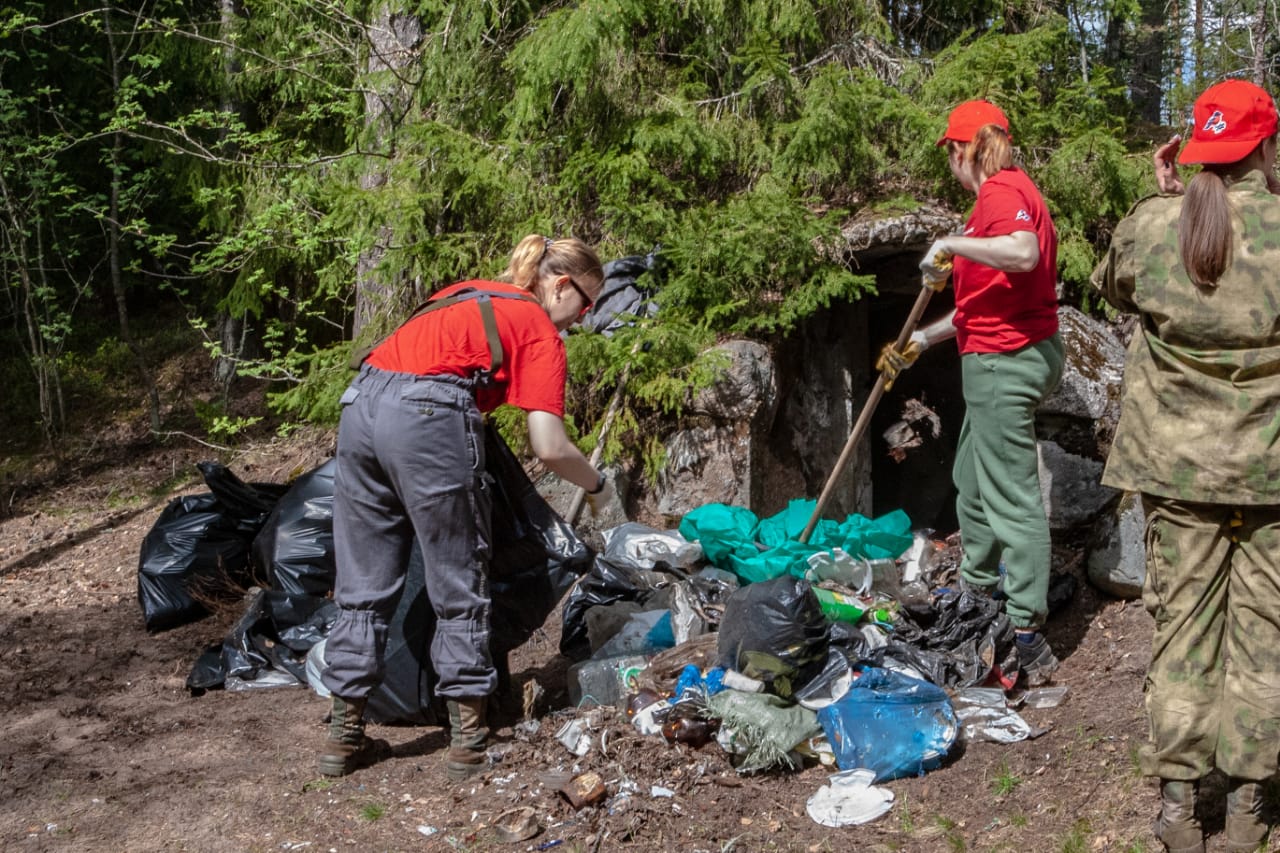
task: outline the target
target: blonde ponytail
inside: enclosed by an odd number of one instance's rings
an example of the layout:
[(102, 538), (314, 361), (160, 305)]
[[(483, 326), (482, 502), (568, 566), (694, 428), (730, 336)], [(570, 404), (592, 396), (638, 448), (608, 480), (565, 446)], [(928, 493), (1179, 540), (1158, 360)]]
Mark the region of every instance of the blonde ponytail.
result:
[(501, 278), (525, 290), (532, 290), (541, 275), (569, 275), (597, 294), (602, 284), (604, 276), (601, 264), (595, 251), (579, 239), (570, 237), (555, 239), (536, 234), (530, 234), (522, 239), (514, 249), (507, 269)]

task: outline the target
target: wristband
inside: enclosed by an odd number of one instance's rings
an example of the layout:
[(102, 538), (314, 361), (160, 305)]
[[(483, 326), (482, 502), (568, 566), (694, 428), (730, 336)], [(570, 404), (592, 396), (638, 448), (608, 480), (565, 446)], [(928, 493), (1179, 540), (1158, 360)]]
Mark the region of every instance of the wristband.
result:
[(602, 471), (598, 471), (599, 477), (596, 487), (587, 491), (586, 493), (592, 495), (598, 494), (602, 492), (606, 483), (606, 474)]

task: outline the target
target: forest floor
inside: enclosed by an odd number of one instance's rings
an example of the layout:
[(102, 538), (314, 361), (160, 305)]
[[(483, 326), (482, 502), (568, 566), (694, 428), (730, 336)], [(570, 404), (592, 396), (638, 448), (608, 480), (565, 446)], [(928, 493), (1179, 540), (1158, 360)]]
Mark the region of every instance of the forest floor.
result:
[[(576, 760), (554, 736), (570, 717), (557, 614), (511, 660), (515, 686), (537, 681), (545, 693), (531, 724), (504, 719), (496, 733), (498, 761), (473, 782), (453, 786), (443, 776), (444, 731), (435, 727), (371, 726), (371, 734), (392, 744), (392, 757), (342, 779), (325, 779), (314, 768), (328, 703), (303, 687), (217, 691), (193, 697), (184, 682), (202, 648), (221, 639), (240, 612), (236, 605), (194, 624), (152, 635), (145, 630), (136, 594), (139, 546), (169, 498), (206, 490), (194, 464), (217, 457), (245, 481), (282, 482), (315, 466), (332, 452), (333, 433), (301, 430), (289, 438), (252, 440), (228, 455), (179, 437), (165, 446), (100, 435), (92, 453), (97, 462), (62, 467), (77, 473), (7, 484), (0, 534), (0, 789), (0, 848), (11, 850), (380, 851), (421, 850), (942, 851), (1157, 851), (1150, 825), (1158, 803), (1154, 785), (1137, 773), (1136, 751), (1144, 736), (1142, 689), (1152, 624), (1140, 603), (1106, 597), (1081, 580), (1076, 596), (1048, 625), (1069, 695), (1058, 707), (1021, 711), (1040, 736), (1010, 745), (981, 742), (955, 748), (943, 767), (923, 776), (885, 783), (896, 798), (889, 813), (869, 824), (837, 829), (822, 827), (806, 814), (806, 803), (834, 771), (816, 765), (794, 772), (740, 776), (715, 742), (696, 750), (639, 734), (620, 713), (606, 715), (607, 746)], [(601, 804), (575, 809), (556, 788), (586, 770), (599, 772), (609, 792)], [(535, 836), (505, 841), (500, 828), (523, 808), (537, 823)], [(1221, 796), (1208, 802), (1206, 828), (1221, 833)], [(1225, 849), (1217, 833), (1208, 849)]]

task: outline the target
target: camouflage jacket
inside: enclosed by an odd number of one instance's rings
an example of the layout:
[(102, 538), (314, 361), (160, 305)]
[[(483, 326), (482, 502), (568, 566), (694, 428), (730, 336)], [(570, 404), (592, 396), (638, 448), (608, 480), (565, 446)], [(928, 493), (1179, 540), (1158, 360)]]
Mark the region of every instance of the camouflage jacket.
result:
[(1199, 288), (1192, 284), (1181, 264), (1176, 236), (1182, 198), (1162, 196), (1142, 200), (1117, 226), (1107, 256), (1092, 274), (1091, 283), (1119, 310), (1138, 314), (1140, 325), (1128, 349), (1120, 421), (1102, 480), (1107, 485), (1187, 501), (1249, 505), (1280, 505), (1280, 233), (1280, 198), (1267, 192), (1263, 173), (1255, 171), (1229, 186), (1235, 229), (1230, 266), (1216, 288)]

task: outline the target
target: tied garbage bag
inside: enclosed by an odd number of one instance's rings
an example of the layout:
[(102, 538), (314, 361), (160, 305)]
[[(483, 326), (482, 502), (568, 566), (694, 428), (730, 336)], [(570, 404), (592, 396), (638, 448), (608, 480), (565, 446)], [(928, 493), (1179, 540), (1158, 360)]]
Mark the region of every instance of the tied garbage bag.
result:
[(207, 602), (237, 598), (252, 584), (248, 569), (250, 545), (285, 488), (274, 484), (246, 484), (221, 464), (204, 461), (197, 466), (211, 492), (176, 498), (169, 502), (143, 541), (140, 551), (138, 575), (138, 599), (148, 631), (168, 629), (192, 622), (208, 614)]
[(801, 744), (820, 733), (821, 728), (813, 711), (765, 693), (747, 693), (736, 690), (724, 690), (706, 699), (710, 715), (722, 721), (716, 740), (731, 757), (731, 762), (739, 773), (746, 774), (771, 768), (800, 769), (802, 760), (795, 750)]
[(888, 670), (868, 666), (852, 683), (850, 690), (836, 702), (820, 710), (817, 715), (835, 755), (838, 766), (843, 770), (864, 768), (875, 772), (875, 781), (886, 781), (909, 775), (920, 775), (939, 766), (956, 739), (958, 732), (957, 719), (947, 694), (935, 685)]
[(829, 624), (808, 582), (788, 575), (771, 580), (747, 585), (732, 594), (727, 602), (717, 641), (719, 665), (763, 682), (770, 693), (788, 699), (822, 670), (828, 658), (829, 642)]
[(271, 588), (296, 595), (326, 596), (333, 586), (335, 568), (332, 525), (334, 482), (337, 460), (332, 459), (298, 477), (277, 504), (253, 542), (252, 551), (253, 566)]

